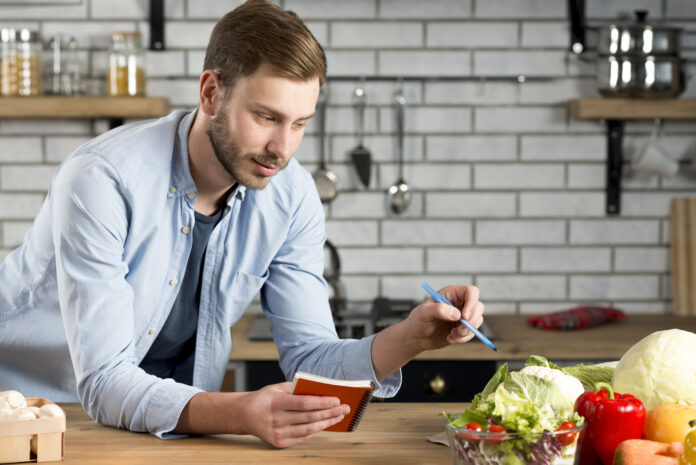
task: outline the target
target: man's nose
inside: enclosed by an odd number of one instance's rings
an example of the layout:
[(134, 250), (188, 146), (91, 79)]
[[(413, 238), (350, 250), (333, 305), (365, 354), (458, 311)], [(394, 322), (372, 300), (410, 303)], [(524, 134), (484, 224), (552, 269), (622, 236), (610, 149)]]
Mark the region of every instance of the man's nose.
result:
[(281, 158), (286, 159), (290, 158), (292, 156), (293, 148), (293, 135), (290, 127), (284, 125), (276, 127), (268, 146), (268, 151), (273, 154)]

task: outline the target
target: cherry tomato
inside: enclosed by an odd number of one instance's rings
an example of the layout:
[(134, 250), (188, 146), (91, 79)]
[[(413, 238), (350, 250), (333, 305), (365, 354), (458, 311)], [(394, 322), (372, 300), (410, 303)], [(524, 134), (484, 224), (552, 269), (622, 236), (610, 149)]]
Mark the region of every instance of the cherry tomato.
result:
[[(576, 438), (577, 432), (571, 432), (567, 433), (564, 433), (556, 435), (561, 444), (565, 446), (572, 444)], [(566, 422), (562, 423), (556, 431), (571, 430), (576, 428), (576, 424), (572, 422)]]
[[(470, 430), (476, 432), (482, 432), (483, 430), (482, 426), (476, 422), (471, 422), (465, 425), (465, 429)], [(478, 442), (480, 438), (475, 434), (468, 434), (465, 432), (459, 432), (459, 435), (465, 439), (470, 442)]]
[(487, 443), (493, 445), (497, 445), (506, 440), (507, 436), (499, 433), (505, 433), (505, 427), (498, 425), (491, 425), (488, 429), (488, 433), (496, 433), (496, 437), (490, 437), (487, 439)]

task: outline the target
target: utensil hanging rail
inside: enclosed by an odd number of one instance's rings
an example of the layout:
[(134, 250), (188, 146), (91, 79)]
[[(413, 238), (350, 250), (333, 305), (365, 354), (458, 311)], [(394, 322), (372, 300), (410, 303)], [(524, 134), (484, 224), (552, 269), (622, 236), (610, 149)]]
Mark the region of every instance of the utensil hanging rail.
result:
[(451, 75), (444, 76), (436, 75), (409, 76), (407, 75), (327, 75), (326, 81), (358, 81), (362, 80), (373, 81), (432, 81), (454, 82), (467, 81), (492, 82), (514, 82), (518, 83), (531, 82), (544, 82), (564, 77), (562, 76), (555, 77), (547, 76), (533, 76), (519, 75), (497, 76), (463, 75), (459, 76)]

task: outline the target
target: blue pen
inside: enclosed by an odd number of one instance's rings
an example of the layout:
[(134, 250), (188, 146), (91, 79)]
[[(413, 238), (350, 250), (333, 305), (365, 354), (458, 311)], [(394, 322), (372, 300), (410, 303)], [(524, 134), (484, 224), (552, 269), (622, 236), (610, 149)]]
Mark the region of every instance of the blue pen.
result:
[[(484, 335), (476, 328), (472, 324), (462, 317), (458, 320), (470, 331), (477, 337), (487, 346), (493, 350), (497, 352), (498, 350), (496, 346)], [(435, 301), (453, 306), (451, 302), (429, 285), (423, 281), (422, 286)]]

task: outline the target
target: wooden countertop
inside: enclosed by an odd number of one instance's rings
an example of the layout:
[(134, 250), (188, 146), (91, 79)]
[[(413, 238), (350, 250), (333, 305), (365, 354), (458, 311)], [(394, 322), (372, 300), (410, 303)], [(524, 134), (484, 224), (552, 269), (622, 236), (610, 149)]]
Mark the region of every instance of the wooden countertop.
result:
[[(626, 319), (591, 328), (572, 331), (557, 331), (537, 329), (527, 324), (527, 316), (509, 315), (492, 315), (485, 318), (495, 337), (494, 342), (499, 351), (495, 352), (477, 341), (471, 341), (463, 345), (453, 345), (440, 349), (421, 353), (415, 360), (524, 360), (531, 354), (538, 354), (553, 360), (617, 360), (633, 345), (647, 335), (659, 330), (675, 328), (696, 332), (696, 317), (678, 317), (671, 315), (629, 315)], [(234, 349), (231, 354), (231, 361), (253, 361), (278, 360), (277, 348), (272, 341), (249, 341), (247, 337), (254, 315), (247, 314), (232, 328)]]
[(61, 404), (67, 415), (67, 429), (65, 437), (65, 453), (63, 461), (55, 464), (111, 464), (126, 465), (145, 464), (149, 465), (166, 464), (277, 464), (299, 463), (306, 464), (412, 464), (422, 465), (451, 463), (449, 447), (429, 442), (425, 438), (444, 430), (444, 419), (437, 415), (443, 411), (459, 413), (467, 406), (463, 403), (386, 403), (372, 402), (368, 408), (357, 430), (352, 433), (322, 432), (305, 442), (286, 449), (276, 449), (251, 436), (224, 435), (163, 440), (148, 434), (130, 432), (100, 425), (91, 420), (79, 404)]

